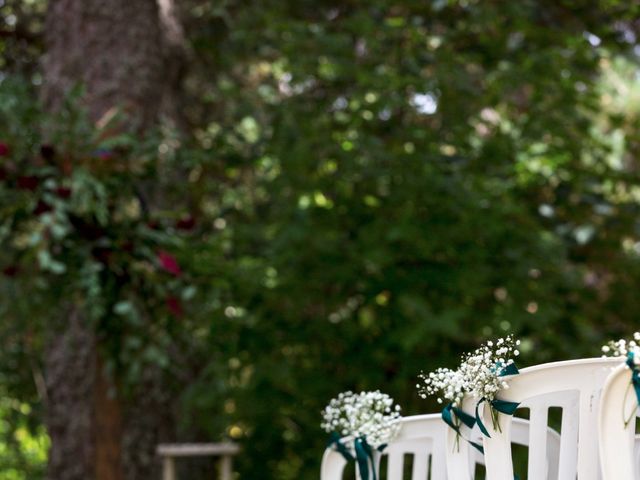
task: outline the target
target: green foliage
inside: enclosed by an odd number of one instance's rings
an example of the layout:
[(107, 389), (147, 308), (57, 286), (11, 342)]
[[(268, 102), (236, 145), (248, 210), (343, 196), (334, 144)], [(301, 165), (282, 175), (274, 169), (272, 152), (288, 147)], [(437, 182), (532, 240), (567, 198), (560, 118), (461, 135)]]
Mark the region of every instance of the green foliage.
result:
[(7, 397), (5, 393), (0, 401), (0, 435), (3, 441), (0, 445), (0, 477), (4, 480), (28, 480), (34, 478), (42, 478), (46, 464), (47, 454), (49, 443), (44, 427), (40, 424), (30, 425), (29, 422), (33, 422), (34, 418), (31, 414), (31, 408), (29, 404)]
[[(270, 1), (185, 2), (187, 30), (195, 60), (185, 84), (185, 114), (192, 126), (186, 142), (164, 131), (141, 140), (93, 130), (73, 106), (51, 123), (26, 98), (35, 96), (24, 84), (4, 81), (0, 90), (1, 136), (13, 152), (0, 165), (13, 162), (14, 176), (33, 175), (40, 180), (33, 192), (2, 185), (3, 246), (0, 266), (25, 265), (28, 273), (4, 279), (2, 289), (16, 302), (2, 306), (7, 349), (0, 356), (12, 397), (39, 408), (28, 361), (42, 351), (44, 320), (63, 295), (75, 294), (95, 308), (99, 328), (122, 349), (110, 352), (131, 378), (149, 361), (166, 366), (172, 376), (185, 438), (210, 440), (226, 436), (242, 441), (241, 478), (316, 479), (325, 438), (319, 427), (321, 407), (339, 391), (380, 388), (398, 400), (407, 415), (435, 410), (435, 405), (418, 399), (413, 388), (418, 372), (449, 365), (486, 337), (514, 333), (523, 339), (522, 364), (596, 354), (603, 339), (631, 331), (640, 303), (634, 289), (640, 279), (639, 189), (636, 162), (638, 134), (636, 7), (622, 2), (461, 1), (283, 2)], [(159, 268), (158, 249), (174, 252), (184, 273), (178, 278)], [(189, 302), (183, 317), (171, 316), (162, 301), (170, 294)], [(55, 148), (55, 163), (50, 166), (40, 153), (42, 127)], [(86, 237), (72, 216), (103, 232), (98, 239)], [(196, 230), (179, 231), (178, 222), (193, 219)], [(33, 215), (40, 199), (55, 211)], [(109, 261), (97, 259), (94, 248), (109, 248)], [(67, 200), (53, 195), (61, 185), (73, 192)], [(146, 213), (138, 193), (152, 204)], [(27, 246), (17, 248), (16, 239), (25, 237)], [(99, 148), (114, 153), (100, 160)]]
[[(631, 196), (614, 194), (636, 188), (634, 170), (611, 163), (627, 153), (612, 143), (611, 128), (624, 137), (603, 104), (601, 72), (634, 45), (625, 39), (625, 22), (635, 14), (618, 4), (600, 3), (573, 9), (571, 3), (437, 2), (374, 2), (361, 6), (332, 2), (263, 2), (235, 11), (226, 40), (197, 44), (203, 56), (216, 54), (219, 72), (210, 104), (225, 103), (196, 138), (223, 158), (228, 180), (235, 184), (245, 178), (251, 190), (240, 207), (235, 203), (225, 216), (232, 238), (233, 275), (228, 299), (218, 307), (218, 322), (225, 322), (225, 346), (214, 340), (211, 349), (233, 357), (232, 414), (247, 437), (243, 475), (253, 476), (266, 465), (274, 478), (314, 478), (324, 440), (318, 426), (318, 412), (327, 400), (341, 390), (382, 388), (404, 404), (406, 413), (433, 412), (436, 406), (418, 401), (413, 388), (418, 371), (455, 363), (455, 357), (488, 336), (512, 332), (524, 337), (523, 360), (528, 363), (596, 353), (599, 339), (626, 329), (638, 303), (627, 295), (638, 278), (638, 258), (628, 246), (636, 244), (638, 204)], [(601, 22), (609, 14), (616, 22)]]
[[(3, 305), (3, 316), (16, 321), (27, 312), (35, 314), (37, 320), (28, 325), (29, 334), (39, 336), (61, 326), (70, 301), (80, 304), (108, 352), (110, 368), (120, 372), (131, 385), (137, 382), (145, 365), (156, 364), (166, 367), (170, 362), (164, 350), (172, 324), (184, 314), (182, 302), (194, 296), (193, 287), (171, 251), (180, 249), (192, 226), (189, 219), (177, 217), (179, 210), (166, 210), (161, 202), (149, 203), (160, 188), (165, 195), (170, 191), (158, 177), (173, 168), (174, 155), (169, 151), (157, 152), (161, 137), (142, 143), (126, 135), (117, 135), (118, 117), (96, 131), (74, 106), (78, 102), (70, 97), (69, 108), (53, 119), (40, 114), (20, 84), (6, 81), (0, 87), (0, 96), (9, 99), (2, 104), (4, 140), (2, 146), (0, 172), (0, 241), (3, 247), (0, 257), (6, 288), (38, 300), (39, 306)], [(43, 143), (42, 132), (47, 132), (51, 143)]]

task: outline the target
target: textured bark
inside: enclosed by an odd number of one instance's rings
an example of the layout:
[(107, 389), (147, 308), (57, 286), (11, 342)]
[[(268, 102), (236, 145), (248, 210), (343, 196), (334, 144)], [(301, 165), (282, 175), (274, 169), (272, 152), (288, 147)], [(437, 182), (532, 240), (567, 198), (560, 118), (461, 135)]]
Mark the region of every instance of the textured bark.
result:
[(97, 120), (114, 107), (124, 107), (135, 119), (141, 127), (152, 124), (155, 120), (163, 103), (163, 98), (169, 93), (165, 87), (168, 75), (173, 74), (166, 52), (178, 49), (182, 33), (170, 0), (161, 0), (162, 10), (156, 0), (50, 0), (46, 23), (46, 39), (47, 51), (44, 61), (45, 83), (43, 87), (43, 96), (46, 106), (53, 110), (59, 108), (67, 93), (76, 85), (81, 85), (85, 88), (87, 106), (93, 119)]
[(94, 478), (94, 409), (91, 401), (95, 383), (95, 345), (93, 332), (87, 329), (86, 320), (74, 309), (68, 314), (68, 325), (63, 333), (55, 335), (50, 339), (45, 360), (46, 370), (47, 404), (46, 422), (53, 445), (50, 450), (47, 477), (51, 480), (85, 480)]
[[(181, 79), (184, 36), (172, 0), (50, 0), (48, 4), (45, 39), (47, 50), (43, 63), (44, 79), (42, 94), (45, 106), (50, 112), (59, 109), (68, 93), (76, 86), (83, 86), (85, 94), (83, 100), (92, 120), (98, 121), (115, 108), (123, 108), (131, 121), (123, 127), (139, 133), (154, 125), (161, 114), (172, 116), (181, 111), (175, 98)], [(48, 472), (48, 480), (142, 480), (157, 478), (155, 447), (171, 430), (169, 397), (163, 394), (162, 377), (159, 373), (151, 374), (129, 399), (124, 397), (111, 379), (105, 376), (96, 334), (76, 304), (59, 332), (52, 336), (45, 362), (47, 390), (47, 426), (52, 442)]]
[(95, 475), (96, 480), (123, 480), (123, 427), (122, 410), (120, 400), (117, 396), (117, 390), (106, 374), (100, 354), (96, 351), (95, 372), (95, 382), (93, 392), (93, 424)]
[(126, 427), (123, 433), (123, 463), (125, 480), (141, 480), (161, 478), (160, 464), (155, 453), (157, 444), (174, 440), (174, 419), (172, 415), (171, 403), (172, 397), (168, 392), (160, 369), (146, 369), (141, 382), (134, 393), (135, 401), (126, 403), (124, 416), (126, 420)]

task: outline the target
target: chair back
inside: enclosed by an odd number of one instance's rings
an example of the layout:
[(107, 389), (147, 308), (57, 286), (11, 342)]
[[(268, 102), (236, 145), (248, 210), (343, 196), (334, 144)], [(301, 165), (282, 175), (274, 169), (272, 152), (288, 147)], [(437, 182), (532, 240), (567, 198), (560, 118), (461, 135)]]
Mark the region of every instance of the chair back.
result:
[[(592, 358), (543, 364), (523, 369), (520, 374), (505, 378), (509, 388), (500, 391), (498, 399), (520, 403), (519, 409), (529, 409), (529, 450), (527, 474), (528, 480), (564, 479), (595, 480), (599, 478), (598, 434), (597, 430), (599, 401), (603, 386), (612, 370), (621, 363), (619, 358)], [(488, 480), (513, 480), (514, 476), (511, 451), (513, 416), (498, 414), (498, 425), (493, 425), (488, 404), (484, 402), (481, 415), (490, 436), (483, 439)], [(547, 430), (549, 408), (558, 407), (562, 409), (562, 416), (557, 476), (551, 477), (552, 471), (545, 466), (550, 465)]]
[(598, 430), (600, 438), (599, 449), (603, 480), (632, 480), (640, 458), (638, 451), (634, 452), (635, 420), (638, 405), (636, 395), (631, 383), (631, 370), (618, 359), (619, 366), (611, 373), (604, 386), (599, 409)]

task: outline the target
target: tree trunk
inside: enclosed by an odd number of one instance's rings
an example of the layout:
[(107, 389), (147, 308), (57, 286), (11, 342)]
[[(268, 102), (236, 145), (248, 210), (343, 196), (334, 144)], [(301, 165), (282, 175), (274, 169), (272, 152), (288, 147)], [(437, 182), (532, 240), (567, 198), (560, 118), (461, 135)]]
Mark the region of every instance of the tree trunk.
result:
[(93, 462), (95, 447), (94, 439), (92, 394), (95, 384), (95, 343), (93, 333), (88, 330), (86, 321), (76, 309), (71, 309), (65, 331), (50, 340), (45, 359), (47, 395), (46, 421), (49, 434), (52, 440), (47, 475), (49, 479), (82, 480), (95, 478)]
[(46, 38), (47, 52), (44, 59), (45, 82), (43, 86), (43, 97), (46, 105), (51, 111), (59, 108), (70, 89), (79, 84), (85, 88), (87, 106), (93, 119), (98, 120), (113, 107), (124, 107), (141, 128), (151, 125), (155, 122), (164, 98), (169, 94), (166, 88), (167, 78), (174, 77), (175, 67), (168, 59), (170, 51), (172, 59), (176, 61), (175, 52), (182, 40), (182, 33), (170, 0), (148, 0), (50, 0), (46, 23)]
[[(50, 112), (59, 109), (68, 93), (76, 86), (84, 87), (83, 100), (92, 120), (97, 122), (115, 108), (123, 108), (130, 122), (126, 127), (136, 132), (142, 132), (156, 123), (160, 114), (179, 110), (174, 96), (180, 79), (183, 33), (175, 14), (173, 0), (49, 0), (45, 30), (47, 51), (43, 62), (44, 80), (42, 95), (45, 106)], [(115, 382), (105, 375), (96, 335), (78, 305), (74, 305), (61, 331), (52, 335), (45, 360), (45, 372), (47, 387), (47, 426), (52, 442), (48, 472), (48, 480), (144, 480), (152, 478), (156, 462), (154, 450), (167, 422), (168, 397), (162, 395), (161, 375), (153, 374), (136, 398), (124, 399), (118, 393)]]

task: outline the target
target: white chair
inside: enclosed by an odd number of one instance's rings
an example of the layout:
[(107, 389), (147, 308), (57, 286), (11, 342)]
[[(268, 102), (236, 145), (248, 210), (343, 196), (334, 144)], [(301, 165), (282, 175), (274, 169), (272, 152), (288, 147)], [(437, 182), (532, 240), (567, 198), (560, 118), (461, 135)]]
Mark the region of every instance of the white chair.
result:
[[(446, 446), (448, 433), (451, 429), (442, 421), (440, 414), (430, 414), (402, 418), (398, 436), (394, 439), (376, 459), (378, 471), (381, 457), (387, 456), (387, 480), (403, 480), (405, 455), (413, 455), (411, 480), (445, 480), (454, 476), (446, 473), (459, 462), (465, 462), (464, 471), (474, 472), (476, 463), (483, 464), (483, 456), (460, 438), (459, 449), (452, 445)], [(321, 468), (321, 480), (342, 480), (346, 463), (342, 455), (333, 448), (329, 447), (324, 452)], [(557, 454), (560, 443), (560, 435), (548, 428), (549, 466), (550, 472), (557, 472)], [(527, 420), (515, 419), (513, 429), (513, 440), (516, 444), (527, 445), (529, 438), (529, 424)], [(480, 439), (480, 432), (475, 428), (472, 432), (466, 432), (467, 438)]]
[(619, 365), (611, 374), (607, 380), (603, 390), (599, 412), (598, 424), (600, 439), (599, 447), (603, 480), (633, 480), (634, 476), (634, 469), (638, 473), (638, 450), (634, 453), (633, 446), (635, 431), (635, 419), (638, 404), (635, 392), (631, 385), (631, 370), (625, 365), (623, 359), (617, 358)]
[[(520, 374), (505, 378), (510, 388), (501, 391), (498, 397), (502, 400), (520, 403), (520, 408), (530, 409), (529, 453), (527, 476), (528, 480), (546, 480), (548, 474), (545, 468), (548, 458), (547, 437), (548, 409), (559, 406), (562, 410), (558, 471), (557, 480), (595, 480), (599, 478), (597, 418), (601, 391), (611, 371), (620, 363), (620, 359), (610, 358), (594, 358), (550, 363), (522, 369)], [(483, 440), (484, 444), (487, 480), (514, 480), (511, 450), (513, 416), (502, 414), (498, 415), (499, 429), (492, 424), (489, 407), (486, 401), (480, 414), (491, 437)]]

